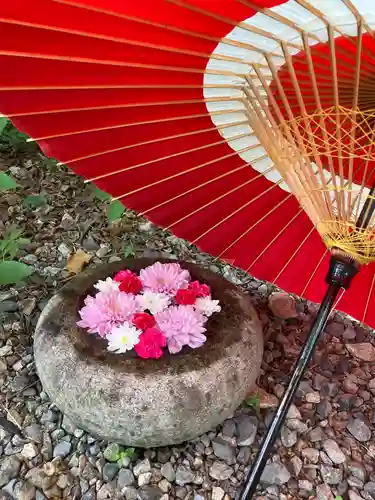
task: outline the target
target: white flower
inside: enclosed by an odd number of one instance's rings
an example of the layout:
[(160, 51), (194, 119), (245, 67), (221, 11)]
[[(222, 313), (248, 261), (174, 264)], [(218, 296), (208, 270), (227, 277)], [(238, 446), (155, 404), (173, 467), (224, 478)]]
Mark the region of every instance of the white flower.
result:
[(105, 336), (108, 341), (107, 351), (114, 351), (117, 353), (123, 353), (134, 348), (135, 345), (138, 344), (140, 335), (141, 335), (142, 331), (137, 329), (136, 327), (125, 321), (121, 326), (115, 327), (112, 329), (110, 333)]
[(204, 297), (200, 298), (197, 298), (195, 304), (194, 302), (194, 307), (201, 313), (207, 317), (211, 316), (213, 313), (222, 311), (221, 310), (221, 308), (219, 304), (219, 300), (214, 300), (208, 297)]
[(101, 292), (105, 293), (109, 293), (113, 291), (114, 290), (118, 290), (119, 286), (120, 283), (113, 280), (113, 279), (109, 277), (104, 281), (105, 280), (100, 280), (93, 286)]
[(142, 310), (149, 310), (152, 315), (154, 315), (162, 311), (168, 307), (170, 303), (170, 299), (166, 294), (149, 291), (144, 291), (144, 293), (138, 296), (137, 299), (139, 306)]

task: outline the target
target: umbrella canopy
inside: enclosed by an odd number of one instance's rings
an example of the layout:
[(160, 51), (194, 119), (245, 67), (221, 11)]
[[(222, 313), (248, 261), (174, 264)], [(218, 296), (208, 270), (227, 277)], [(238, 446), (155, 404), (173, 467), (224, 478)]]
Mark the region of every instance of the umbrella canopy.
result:
[[(117, 0), (37, 0), (32, 3), (24, 0), (0, 4), (0, 111), (11, 118), (17, 127), (39, 143), (45, 154), (54, 157), (155, 223), (194, 243), (202, 249), (284, 289), (319, 302), (325, 289), (324, 278), (328, 266), (329, 252), (315, 228), (316, 222), (301, 198), (297, 201), (294, 190), (249, 122), (255, 111), (249, 98), (259, 92), (259, 98), (270, 100), (264, 91), (266, 85), (271, 91), (280, 113), (274, 120), (288, 122), (292, 135), (297, 131), (304, 138), (307, 157), (321, 156), (323, 164), (331, 160), (324, 174), (328, 182), (349, 182), (350, 190), (363, 189), (348, 218), (361, 208), (373, 182), (371, 132), (371, 90), (373, 82), (374, 40), (371, 29), (375, 24), (372, 0), (289, 1), (271, 0), (213, 2), (208, 0), (154, 0), (150, 2), (121, 2)], [(343, 165), (324, 136), (324, 130), (335, 139), (336, 124), (327, 110), (324, 116), (325, 124), (313, 117), (316, 107), (316, 87), (324, 110), (350, 107), (356, 94), (358, 110), (363, 122), (356, 140), (356, 159)], [(340, 309), (375, 327), (375, 309), (369, 307), (374, 293), (375, 264), (365, 265), (340, 303)], [(348, 139), (348, 158), (354, 154), (351, 146), (353, 115), (343, 112), (340, 123)], [(290, 125), (290, 114), (300, 116), (303, 106), (310, 119), (310, 130), (303, 121)], [(320, 151), (309, 151), (311, 125)], [(332, 69), (332, 49), (335, 54), (336, 71)], [(337, 29), (326, 30), (333, 22)], [(296, 92), (296, 78), (301, 92)]]

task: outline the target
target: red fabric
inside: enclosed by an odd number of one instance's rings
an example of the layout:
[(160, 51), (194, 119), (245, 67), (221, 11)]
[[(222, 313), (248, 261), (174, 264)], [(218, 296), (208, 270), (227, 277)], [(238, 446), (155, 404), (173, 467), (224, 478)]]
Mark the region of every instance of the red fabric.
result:
[[(254, 11), (236, 0), (217, 1), (207, 0), (134, 2), (119, 0), (38, 0), (15, 0), (0, 3), (0, 111), (11, 116), (16, 126), (39, 142), (44, 152), (66, 163), (77, 173), (88, 179), (116, 171), (123, 171), (97, 181), (97, 185), (114, 196), (120, 196), (125, 205), (147, 215), (155, 223), (172, 229), (175, 234), (194, 242), (202, 249), (249, 271), (259, 278), (277, 282), (281, 287), (319, 302), (324, 294), (328, 256), (319, 236), (294, 198), (264, 178), (240, 159), (215, 129), (203, 100), (203, 73), (210, 55), (220, 40), (239, 22), (254, 15)], [(371, 306), (375, 265), (365, 266), (338, 307), (375, 327), (375, 309)], [(279, 0), (257, 0), (257, 5), (269, 7), (283, 2)], [(345, 64), (352, 61), (349, 48), (343, 59), (342, 72), (350, 72)], [(296, 68), (305, 72), (303, 57), (295, 56)], [(309, 79), (299, 77), (301, 87), (309, 88)], [(365, 63), (373, 64), (373, 56), (365, 52)], [(320, 71), (320, 85), (324, 86), (325, 72)], [(212, 16), (205, 15), (198, 9), (210, 11)], [(141, 142), (149, 142), (141, 146), (129, 147)], [(183, 7), (187, 2), (193, 9)]]

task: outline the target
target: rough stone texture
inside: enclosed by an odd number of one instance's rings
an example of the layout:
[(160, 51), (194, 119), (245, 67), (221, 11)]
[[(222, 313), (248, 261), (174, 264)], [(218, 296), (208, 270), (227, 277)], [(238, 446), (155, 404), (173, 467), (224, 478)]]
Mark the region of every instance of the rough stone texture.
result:
[(183, 264), (195, 278), (208, 282), (223, 306), (222, 311), (208, 326), (208, 340), (202, 348), (172, 357), (166, 356), (158, 360), (143, 360), (138, 358), (107, 353), (103, 339), (90, 338), (76, 326), (80, 301), (90, 290), (94, 282), (116, 272), (125, 266), (136, 270), (152, 263), (148, 258), (130, 261), (123, 261), (101, 266), (80, 274), (58, 292), (45, 307), (39, 319), (35, 333), (34, 350), (37, 371), (45, 389), (53, 401), (77, 426), (102, 439), (139, 447), (163, 446), (192, 439), (212, 429), (232, 415), (254, 383), (259, 373), (263, 349), (262, 328), (256, 312), (251, 304), (250, 299), (229, 282), (210, 271), (191, 264)]

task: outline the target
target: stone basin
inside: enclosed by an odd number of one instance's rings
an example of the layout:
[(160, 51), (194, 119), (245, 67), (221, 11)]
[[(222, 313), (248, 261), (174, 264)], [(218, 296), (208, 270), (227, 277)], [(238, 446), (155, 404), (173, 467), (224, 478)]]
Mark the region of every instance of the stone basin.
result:
[(193, 439), (217, 426), (232, 415), (254, 384), (259, 374), (263, 351), (262, 327), (249, 297), (228, 281), (209, 270), (190, 263), (180, 262), (181, 266), (189, 270), (193, 278), (209, 284), (215, 298), (220, 300), (222, 311), (212, 316), (207, 324), (207, 342), (197, 349), (184, 348), (180, 353), (173, 355), (167, 354), (157, 360), (143, 360), (132, 353), (118, 354), (110, 353), (105, 349), (106, 342), (76, 326), (79, 311), (85, 296), (93, 291), (93, 284), (99, 279), (104, 279), (125, 268), (136, 271), (155, 262), (155, 259), (135, 259), (120, 261), (95, 267), (78, 275), (56, 293), (47, 304), (40, 317), (35, 331), (34, 350), (37, 371), (45, 390), (56, 405), (80, 428), (99, 438), (120, 443), (128, 446), (145, 447), (165, 446)]

